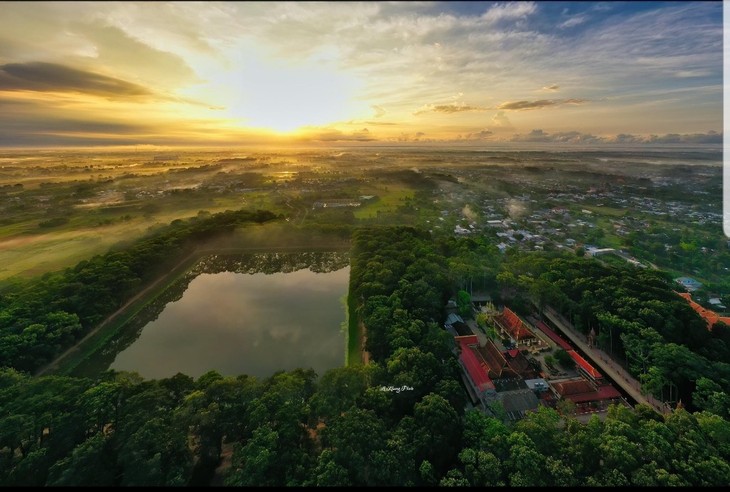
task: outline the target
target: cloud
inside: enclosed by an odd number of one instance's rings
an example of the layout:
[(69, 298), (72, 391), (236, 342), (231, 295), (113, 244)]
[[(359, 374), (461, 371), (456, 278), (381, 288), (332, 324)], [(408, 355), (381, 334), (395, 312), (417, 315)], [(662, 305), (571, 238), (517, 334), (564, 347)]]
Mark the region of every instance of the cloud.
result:
[(498, 111), (493, 117), (491, 121), (491, 127), (495, 129), (502, 130), (510, 130), (514, 129), (514, 128), (510, 121), (504, 112), (505, 111)]
[(400, 123), (381, 121), (367, 121), (365, 124), (379, 126), (377, 125), (384, 126), (395, 126), (399, 124)]
[[(72, 29), (77, 32), (79, 37), (86, 40), (96, 53), (92, 60), (93, 66), (100, 66), (113, 67), (115, 74), (120, 77), (134, 78), (148, 85), (153, 85), (158, 89), (162, 87), (170, 88), (175, 87), (188, 83), (198, 83), (202, 81), (181, 57), (167, 50), (177, 49), (176, 44), (184, 42), (177, 37), (160, 50), (135, 38), (120, 28), (96, 23), (74, 23)], [(79, 68), (87, 68), (89, 60), (79, 58), (77, 62), (85, 64)], [(181, 25), (178, 29), (184, 29)]]
[(643, 136), (622, 133), (611, 137), (602, 137), (575, 131), (549, 133), (541, 129), (534, 129), (526, 134), (516, 134), (511, 138), (511, 142), (529, 142), (575, 144), (723, 144), (723, 134), (713, 131), (705, 133), (681, 134), (673, 133), (662, 135), (655, 135)]
[(645, 143), (655, 143), (662, 144), (666, 143), (697, 144), (723, 144), (723, 135), (713, 131), (707, 133), (681, 134), (667, 134), (662, 136), (654, 135), (650, 135), (645, 141)]
[(488, 140), (494, 135), (494, 132), (488, 129), (485, 129), (478, 132), (471, 133), (464, 135), (463, 139), (475, 141)]
[(75, 92), (117, 99), (117, 98), (149, 96), (153, 93), (148, 89), (139, 85), (119, 79), (54, 63), (35, 62), (27, 63), (11, 63), (0, 66), (0, 90), (13, 91), (62, 92)]
[(370, 131), (366, 128), (347, 134), (339, 130), (328, 128), (320, 130), (319, 132), (315, 131), (304, 135), (300, 140), (319, 142), (337, 142), (341, 141), (358, 142), (368, 142), (378, 140), (371, 135)]
[(577, 15), (572, 17), (561, 23), (558, 27), (562, 29), (573, 27), (583, 23), (588, 20), (588, 16), (580, 14), (582, 15)]
[(522, 18), (534, 13), (537, 9), (537, 5), (533, 2), (512, 2), (504, 4), (496, 4), (486, 11), (481, 17), (485, 21), (492, 23), (495, 23), (502, 20), (512, 20)]
[(615, 136), (607, 140), (612, 143), (625, 144), (642, 143), (643, 139), (642, 137), (630, 134), (623, 134), (623, 133)]
[(575, 131), (552, 133), (552, 134), (546, 132), (541, 129), (535, 129), (527, 134), (517, 134), (512, 137), (511, 141), (516, 142), (545, 142), (558, 143), (581, 144), (600, 143), (604, 141), (604, 138)]
[(584, 99), (559, 99), (557, 100), (543, 100), (527, 101), (525, 100), (521, 101), (505, 102), (499, 105), (496, 109), (503, 110), (514, 111), (536, 109), (566, 104), (581, 104), (588, 101)]
[(452, 104), (444, 104), (436, 105), (430, 104), (424, 106), (420, 109), (412, 114), (419, 115), (432, 112), (437, 113), (450, 114), (471, 111), (484, 111), (486, 108), (468, 105), (464, 103), (456, 103)]
[(706, 70), (680, 70), (674, 73), (674, 77), (678, 78), (682, 78), (703, 77), (710, 76), (713, 74), (712, 71)]
[[(327, 121), (307, 120), (310, 125), (327, 125), (363, 117), (355, 126), (337, 126), (349, 139), (351, 130), (366, 127), (396, 135), (403, 131), (412, 137), (421, 129), (434, 139), (487, 127), (498, 134), (526, 133), (535, 126), (550, 130), (551, 123), (537, 118), (567, 111), (526, 111), (571, 103), (558, 98), (573, 96), (585, 98), (601, 115), (572, 110), (570, 127), (608, 134), (636, 132), (691, 132), (722, 128), (722, 6), (719, 2), (661, 3), (640, 9), (604, 4), (567, 8), (545, 4), (499, 0), (464, 8), (437, 3), (381, 2), (345, 3), (333, 2), (152, 2), (36, 3), (8, 2), (0, 19), (0, 64), (45, 61), (116, 79), (162, 95), (203, 100), (210, 106), (225, 106), (231, 111), (213, 117), (204, 108), (181, 112), (166, 105), (145, 105), (145, 119), (166, 122), (172, 113), (183, 128), (187, 114), (202, 118), (247, 116), (246, 108), (260, 97), (247, 82), (257, 77), (256, 61), (264, 60), (281, 67), (295, 66), (314, 71), (324, 69), (352, 80), (351, 109)], [(53, 94), (60, 106), (104, 119), (110, 114), (128, 121), (139, 120), (138, 108), (108, 105), (103, 112), (82, 97), (76, 105), (67, 92), (76, 88)], [(667, 99), (636, 95), (680, 89), (688, 92), (687, 97)], [(281, 77), (281, 95), (296, 91), (296, 77)], [(446, 119), (453, 127), (435, 128), (429, 124)], [(398, 123), (398, 127), (375, 126), (384, 119)], [(514, 129), (505, 115), (518, 110), (528, 113), (508, 114), (518, 129)], [(286, 112), (300, 107), (290, 103), (281, 105)], [(502, 113), (488, 119), (481, 110)], [(636, 104), (652, 101), (651, 111)], [(48, 96), (27, 92), (17, 97)], [(699, 85), (716, 89), (699, 93)], [(609, 15), (598, 15), (601, 9), (612, 9)], [(559, 30), (560, 23), (578, 26)], [(271, 93), (273, 84), (259, 84)], [(577, 86), (581, 93), (564, 94)], [(556, 128), (565, 129), (565, 122), (555, 122)], [(34, 81), (36, 87), (54, 80)], [(146, 96), (129, 96), (134, 103)], [(588, 19), (575, 25), (581, 15)]]
[(419, 132), (411, 133), (401, 132), (398, 136), (390, 137), (385, 141), (402, 143), (407, 142), (433, 142), (434, 140), (427, 138), (423, 138), (427, 135), (423, 132)]
[(551, 84), (553, 85), (546, 86), (541, 89), (544, 91), (555, 92), (559, 90), (559, 86), (556, 84)]
[(380, 106), (378, 105), (371, 105), (371, 108), (375, 111), (374, 116), (375, 118), (379, 118), (385, 115), (386, 114), (386, 110)]

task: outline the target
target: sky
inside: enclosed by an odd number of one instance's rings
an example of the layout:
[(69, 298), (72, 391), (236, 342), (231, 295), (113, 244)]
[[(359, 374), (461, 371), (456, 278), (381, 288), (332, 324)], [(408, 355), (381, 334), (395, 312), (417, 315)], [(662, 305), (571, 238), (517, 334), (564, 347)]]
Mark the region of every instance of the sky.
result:
[(529, 142), (572, 144), (722, 143), (723, 3), (717, 2), (124, 2), (0, 2), (0, 147), (24, 147), (131, 145), (174, 146), (284, 144), (441, 144), (480, 145)]

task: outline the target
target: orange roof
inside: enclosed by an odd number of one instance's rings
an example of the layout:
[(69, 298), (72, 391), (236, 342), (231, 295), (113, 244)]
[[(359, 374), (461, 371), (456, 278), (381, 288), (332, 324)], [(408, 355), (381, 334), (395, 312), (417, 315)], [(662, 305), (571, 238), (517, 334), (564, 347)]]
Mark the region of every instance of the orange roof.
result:
[(581, 368), (594, 379), (601, 379), (603, 376), (595, 368), (576, 352), (573, 349), (567, 352)]
[(718, 322), (722, 322), (730, 326), (730, 317), (721, 317), (715, 312), (711, 310), (705, 308), (700, 305), (691, 299), (691, 294), (687, 293), (676, 293), (680, 296), (687, 300), (690, 305), (702, 318), (706, 320), (709, 329), (711, 329), (714, 324)]
[(512, 336), (514, 339), (519, 340), (526, 338), (534, 338), (534, 334), (527, 328), (522, 320), (512, 311), (509, 308), (505, 307), (501, 316), (497, 320)]

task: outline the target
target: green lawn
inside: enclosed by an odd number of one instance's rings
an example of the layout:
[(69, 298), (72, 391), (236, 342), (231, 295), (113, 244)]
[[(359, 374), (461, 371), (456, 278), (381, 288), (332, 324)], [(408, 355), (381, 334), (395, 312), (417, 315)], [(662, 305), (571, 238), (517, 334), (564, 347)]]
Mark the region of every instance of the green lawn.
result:
[(379, 190), (376, 196), (379, 198), (371, 203), (367, 203), (363, 205), (354, 212), (355, 219), (365, 219), (376, 218), (379, 212), (386, 213), (392, 212), (402, 205), (405, 200), (414, 196), (414, 191), (408, 188), (399, 188), (390, 186), (385, 190)]

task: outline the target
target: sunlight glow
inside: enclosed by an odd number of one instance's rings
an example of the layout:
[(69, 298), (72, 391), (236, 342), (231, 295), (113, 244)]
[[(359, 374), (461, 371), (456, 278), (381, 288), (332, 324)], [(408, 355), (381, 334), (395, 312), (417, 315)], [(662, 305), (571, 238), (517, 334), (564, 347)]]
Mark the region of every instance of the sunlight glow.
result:
[(224, 117), (241, 120), (241, 126), (289, 133), (305, 126), (325, 125), (352, 117), (357, 105), (352, 100), (358, 84), (353, 78), (326, 68), (297, 65), (287, 65), (255, 60), (248, 60), (244, 67), (222, 75), (213, 83), (216, 93), (220, 96), (220, 104), (226, 108), (223, 112)]

